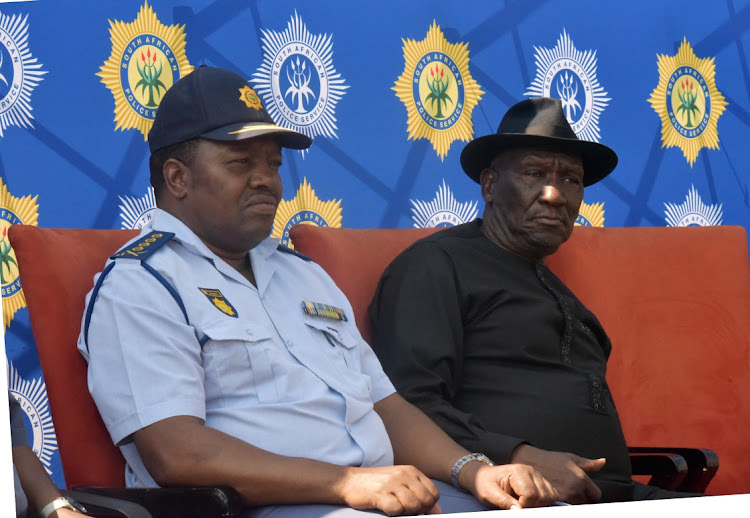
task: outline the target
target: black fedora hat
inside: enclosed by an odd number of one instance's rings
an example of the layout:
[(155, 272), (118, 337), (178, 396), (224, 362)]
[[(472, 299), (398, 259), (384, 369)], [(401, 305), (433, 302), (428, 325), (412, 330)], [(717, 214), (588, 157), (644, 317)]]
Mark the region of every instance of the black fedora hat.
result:
[(618, 160), (616, 153), (607, 146), (595, 142), (580, 140), (569, 124), (564, 114), (561, 101), (553, 98), (532, 98), (520, 102), (510, 107), (499, 124), (497, 133), (476, 138), (467, 144), (460, 157), (461, 166), (469, 177), (478, 182), (482, 171), (489, 166), (493, 158), (502, 150), (512, 148), (531, 147), (580, 155), (583, 161), (584, 172), (583, 185), (589, 186), (603, 179), (616, 167)]

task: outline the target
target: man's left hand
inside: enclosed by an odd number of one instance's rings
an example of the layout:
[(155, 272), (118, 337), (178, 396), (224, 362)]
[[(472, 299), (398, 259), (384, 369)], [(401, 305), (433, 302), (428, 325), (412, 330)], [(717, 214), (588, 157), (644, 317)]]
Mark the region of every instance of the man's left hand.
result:
[(464, 466), (459, 475), (459, 482), (461, 486), (471, 491), (478, 500), (485, 505), (506, 509), (547, 506), (559, 500), (559, 495), (556, 489), (540, 474), (532, 467), (520, 464), (512, 464), (496, 466), (488, 466), (480, 462), (470, 462)]

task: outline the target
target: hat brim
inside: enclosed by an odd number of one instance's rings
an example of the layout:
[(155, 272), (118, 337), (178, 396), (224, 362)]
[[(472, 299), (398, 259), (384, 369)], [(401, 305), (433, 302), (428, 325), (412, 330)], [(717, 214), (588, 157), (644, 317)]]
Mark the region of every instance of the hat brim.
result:
[(282, 147), (300, 150), (308, 148), (312, 143), (311, 138), (299, 132), (273, 124), (264, 122), (256, 123), (237, 123), (224, 126), (201, 135), (201, 137), (213, 140), (229, 141), (242, 140), (267, 135), (274, 135), (280, 146)]
[(612, 149), (602, 144), (589, 141), (535, 135), (512, 133), (488, 135), (475, 139), (465, 146), (461, 154), (460, 160), (463, 170), (470, 178), (479, 183), (481, 172), (488, 167), (495, 156), (504, 149), (530, 147), (573, 154), (581, 156), (583, 162), (584, 172), (583, 185), (588, 186), (600, 181), (612, 172), (618, 163), (618, 157)]

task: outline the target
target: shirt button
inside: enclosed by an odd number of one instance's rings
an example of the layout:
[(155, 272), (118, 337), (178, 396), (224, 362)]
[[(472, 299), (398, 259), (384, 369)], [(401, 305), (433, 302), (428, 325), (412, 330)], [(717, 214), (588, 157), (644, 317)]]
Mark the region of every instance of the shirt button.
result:
[(253, 333), (251, 329), (246, 329), (246, 334), (251, 337), (253, 336)]

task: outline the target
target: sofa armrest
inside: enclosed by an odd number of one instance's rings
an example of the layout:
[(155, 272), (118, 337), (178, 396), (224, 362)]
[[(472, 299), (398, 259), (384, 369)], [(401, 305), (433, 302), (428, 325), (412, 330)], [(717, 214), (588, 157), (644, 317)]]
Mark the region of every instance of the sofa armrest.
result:
[(96, 516), (103, 514), (107, 516), (114, 515), (121, 516), (125, 518), (153, 518), (151, 514), (142, 506), (136, 503), (130, 501), (119, 499), (113, 497), (73, 490), (67, 491), (61, 489), (61, 495), (70, 497), (75, 500), (86, 508), (88, 515)]
[(670, 447), (631, 447), (629, 450), (631, 454), (645, 454), (652, 455), (656, 454), (673, 453), (682, 456), (688, 464), (688, 473), (677, 489), (679, 491), (701, 493), (705, 492), (710, 482), (718, 470), (719, 466), (719, 459), (717, 454), (713, 450), (696, 448)]
[(630, 456), (632, 471), (633, 475), (651, 475), (648, 485), (655, 486), (671, 491), (675, 491), (680, 485), (688, 474), (688, 465), (684, 458), (678, 454), (668, 453), (631, 453)]
[[(243, 504), (239, 495), (234, 489), (228, 487), (174, 488), (117, 488), (95, 487), (77, 487), (76, 493), (102, 496), (134, 503), (148, 511), (153, 518), (231, 518), (240, 516), (243, 508)], [(138, 518), (147, 518), (146, 515), (138, 515)]]

